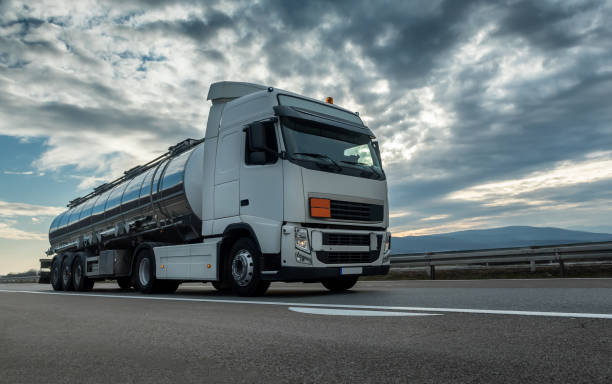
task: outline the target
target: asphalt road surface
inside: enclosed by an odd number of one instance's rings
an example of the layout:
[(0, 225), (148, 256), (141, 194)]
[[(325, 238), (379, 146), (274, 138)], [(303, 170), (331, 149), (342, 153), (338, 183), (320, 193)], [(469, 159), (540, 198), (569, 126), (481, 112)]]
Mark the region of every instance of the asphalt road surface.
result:
[(360, 282), (350, 293), (330, 294), (318, 284), (273, 284), (266, 297), (245, 299), (215, 292), (209, 284), (183, 284), (175, 295), (142, 295), (133, 291), (121, 291), (113, 284), (97, 284), (92, 293), (54, 293), (47, 284), (0, 284), (0, 383), (58, 382), (135, 383), (301, 382), (480, 383), (515, 382), (612, 383), (612, 279), (553, 279), (548, 280), (406, 281)]

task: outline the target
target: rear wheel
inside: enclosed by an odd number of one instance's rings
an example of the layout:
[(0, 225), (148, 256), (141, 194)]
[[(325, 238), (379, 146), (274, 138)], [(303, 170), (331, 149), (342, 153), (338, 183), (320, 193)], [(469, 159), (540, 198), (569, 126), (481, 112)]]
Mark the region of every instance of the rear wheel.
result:
[(142, 293), (153, 293), (159, 290), (161, 286), (161, 282), (156, 279), (155, 274), (155, 259), (150, 249), (144, 249), (138, 253), (136, 264), (136, 274), (137, 272), (136, 285), (137, 289)]
[(86, 277), (85, 270), (83, 266), (82, 260), (78, 257), (73, 261), (72, 272), (72, 278), (74, 290), (79, 291), (90, 291), (93, 287), (93, 280)]
[(120, 288), (124, 290), (128, 290), (131, 289), (132, 285), (132, 278), (128, 276), (129, 277), (121, 277), (117, 278), (117, 282)]
[(254, 242), (250, 239), (243, 238), (237, 241), (233, 246), (230, 252), (231, 259), (231, 281), (232, 289), (238, 294), (242, 296), (252, 296), (263, 295), (269, 287), (270, 282), (261, 280), (259, 261), (261, 255)]
[(358, 280), (359, 276), (344, 276), (336, 278), (330, 279), (322, 281), (323, 286), (329, 290), (335, 292), (345, 291), (351, 289), (355, 285)]
[(66, 291), (73, 291), (74, 289), (72, 271), (72, 266), (69, 262), (69, 261), (68, 257), (65, 257), (62, 262), (61, 273), (61, 277), (63, 289)]
[(53, 260), (50, 273), (50, 280), (52, 287), (55, 291), (60, 291), (63, 289), (61, 275), (61, 261), (59, 257), (57, 257)]

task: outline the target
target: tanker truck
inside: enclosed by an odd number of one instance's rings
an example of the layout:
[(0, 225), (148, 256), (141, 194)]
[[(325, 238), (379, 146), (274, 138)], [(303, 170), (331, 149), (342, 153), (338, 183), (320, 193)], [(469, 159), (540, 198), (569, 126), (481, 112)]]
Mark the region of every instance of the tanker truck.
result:
[(99, 186), (85, 196), (69, 201), (68, 209), (53, 220), (49, 232), (50, 247), (41, 263), (54, 290), (88, 291), (100, 280), (115, 280), (122, 289), (134, 288), (143, 293), (173, 293), (182, 282), (211, 282), (217, 290), (231, 290), (242, 296), (263, 295), (272, 281), (291, 282), (319, 282), (332, 292), (350, 289), (362, 275), (384, 275), (389, 271), (391, 235), (388, 231), (388, 208), (387, 185), (378, 144), (373, 133), (362, 121), (358, 114), (339, 107), (329, 98), (322, 102), (283, 90), (256, 84), (226, 81), (211, 84), (207, 98), (211, 103), (204, 139), (187, 139), (169, 148), (168, 152), (146, 164), (132, 168), (116, 180)]

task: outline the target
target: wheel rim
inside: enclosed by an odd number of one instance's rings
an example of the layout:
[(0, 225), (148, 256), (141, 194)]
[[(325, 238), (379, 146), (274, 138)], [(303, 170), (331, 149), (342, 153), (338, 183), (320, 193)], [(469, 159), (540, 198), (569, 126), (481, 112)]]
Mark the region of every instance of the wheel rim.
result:
[(143, 287), (148, 285), (151, 279), (150, 267), (150, 263), (149, 259), (145, 257), (140, 261), (139, 268), (139, 277), (140, 283)]
[(238, 252), (234, 257), (232, 261), (232, 276), (235, 282), (240, 286), (245, 286), (249, 284), (253, 278), (254, 266), (253, 260), (252, 256), (249, 251), (243, 249)]
[(70, 266), (66, 263), (64, 266), (62, 273), (62, 277), (64, 285), (65, 287), (70, 281)]
[(82, 266), (77, 261), (74, 272), (74, 279), (75, 285), (79, 285), (82, 277)]

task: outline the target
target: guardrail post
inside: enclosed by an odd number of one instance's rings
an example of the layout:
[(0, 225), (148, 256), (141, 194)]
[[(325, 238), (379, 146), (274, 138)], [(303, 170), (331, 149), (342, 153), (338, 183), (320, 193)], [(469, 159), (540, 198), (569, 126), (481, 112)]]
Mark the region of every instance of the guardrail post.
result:
[(558, 250), (555, 250), (555, 255), (559, 263), (561, 277), (565, 277), (565, 269), (564, 262), (560, 256), (559, 258), (559, 254)]
[(430, 265), (430, 278), (431, 280), (435, 280), (435, 265)]

